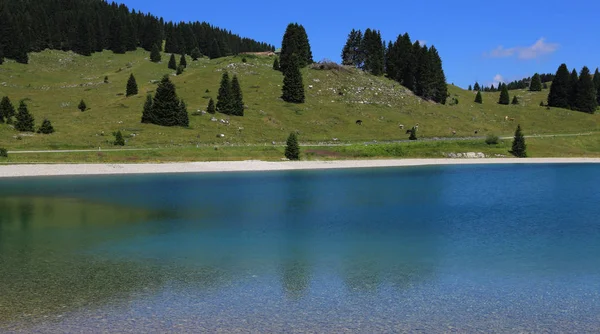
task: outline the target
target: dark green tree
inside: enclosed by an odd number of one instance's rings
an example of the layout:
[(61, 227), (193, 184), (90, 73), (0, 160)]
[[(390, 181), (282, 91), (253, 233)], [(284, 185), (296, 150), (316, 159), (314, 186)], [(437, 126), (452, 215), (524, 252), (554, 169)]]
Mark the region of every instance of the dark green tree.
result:
[(594, 84), (596, 91), (596, 96), (598, 105), (600, 105), (600, 73), (598, 68), (596, 68), (593, 79)]
[(410, 140), (416, 140), (418, 139), (416, 133), (417, 135), (417, 129), (416, 127), (412, 127), (410, 131), (409, 141)]
[(178, 69), (177, 68), (177, 64), (176, 62), (175, 55), (173, 54), (171, 54), (168, 64), (168, 68), (174, 70)]
[(114, 133), (115, 137), (114, 145), (123, 146), (125, 145), (125, 141), (122, 134), (120, 130)]
[(507, 105), (510, 103), (510, 99), (508, 90), (506, 85), (502, 85), (502, 89), (500, 95), (499, 101), (498, 103), (503, 105)]
[(222, 76), (217, 98), (216, 109), (217, 111), (226, 114), (231, 114), (232, 99), (231, 84), (228, 73), (224, 72)]
[(183, 73), (185, 69), (185, 67), (181, 65), (179, 65), (176, 70), (176, 75), (179, 75)]
[(282, 91), (282, 99), (287, 102), (296, 103), (304, 103), (305, 99), (305, 93), (302, 76), (299, 66), (295, 66), (298, 64), (295, 57), (293, 57), (291, 62), (284, 72), (284, 75)]
[(73, 51), (81, 55), (86, 56), (90, 56), (92, 51), (92, 42), (90, 34), (90, 26), (86, 16), (82, 14), (79, 19), (77, 33), (75, 42), (73, 46)]
[(383, 74), (384, 66), (384, 51), (382, 45), (382, 41), (381, 37), (380, 32), (375, 30), (367, 29), (364, 34), (362, 45), (362, 50), (366, 55), (363, 69), (368, 72), (374, 75), (378, 76)]
[(577, 90), (579, 79), (576, 69), (573, 69), (570, 76), (569, 83), (569, 106), (571, 109), (575, 109), (577, 103), (576, 102), (578, 94)]
[(79, 104), (78, 107), (79, 110), (83, 112), (84, 111), (87, 109), (87, 106), (83, 99), (82, 99)]
[(525, 138), (522, 132), (520, 125), (519, 124), (515, 132), (514, 139), (512, 143), (512, 148), (510, 152), (510, 153), (516, 157), (523, 158), (527, 157), (526, 148)]
[(588, 113), (594, 113), (598, 106), (596, 91), (591, 74), (588, 68), (584, 66), (581, 71), (577, 85), (576, 92), (576, 96), (574, 108), (576, 110)]
[(296, 23), (291, 23), (287, 27), (282, 40), (282, 47), (279, 61), (282, 72), (285, 72), (292, 62), (295, 54), (297, 66), (302, 68), (313, 62), (311, 49), (306, 32), (303, 26)]
[(237, 75), (233, 75), (231, 83), (231, 115), (238, 116), (244, 116), (244, 106), (243, 97), (239, 81), (238, 80)]
[(214, 101), (211, 97), (209, 100), (209, 102), (207, 108), (207, 113), (214, 114), (216, 113), (216, 109), (215, 106)]
[(48, 134), (50, 134), (54, 132), (55, 131), (51, 123), (48, 119), (44, 119), (43, 123), (42, 124), (38, 129), (37, 133)]
[(16, 119), (14, 126), (17, 131), (26, 132), (34, 132), (34, 120), (33, 116), (29, 112), (27, 106), (24, 101), (20, 101), (17, 114)]
[(519, 103), (518, 97), (515, 94), (514, 96), (511, 103), (513, 105), (518, 105)]
[(474, 102), (477, 103), (482, 104), (482, 95), (480, 91), (477, 91), (477, 92)]
[(187, 63), (185, 55), (185, 53), (182, 53), (180, 59), (179, 66), (183, 66), (185, 68), (187, 67)]
[(552, 107), (565, 108), (569, 108), (569, 104), (570, 82), (569, 72), (566, 64), (561, 64), (557, 70), (551, 85), (550, 90), (548, 97), (548, 106)]
[(138, 88), (135, 77), (134, 77), (133, 73), (131, 73), (127, 83), (126, 90), (126, 95), (127, 97), (138, 94)]
[(157, 125), (166, 126), (181, 126), (185, 127), (189, 126), (189, 119), (185, 103), (177, 97), (175, 85), (170, 80), (168, 75), (165, 75), (157, 86), (156, 93), (153, 99), (152, 104), (149, 108), (151, 112), (147, 112), (148, 102), (144, 105), (144, 111), (142, 115), (142, 122), (152, 123)]
[(156, 63), (160, 62), (162, 58), (161, 55), (159, 47), (156, 43), (152, 47), (152, 49), (150, 55), (150, 59), (151, 61)]
[(153, 104), (153, 100), (151, 94), (148, 94), (144, 105), (142, 114), (142, 118), (141, 122), (144, 123), (153, 123), (152, 119), (153, 117), (153, 112), (152, 108)]
[(0, 122), (5, 122), (9, 124), (12, 123), (12, 117), (15, 116), (15, 109), (10, 100), (8, 96), (4, 96), (0, 102)]
[(481, 89), (480, 86), (478, 82), (475, 82), (473, 89), (473, 90), (478, 91), (482, 90)]
[(8, 152), (6, 148), (4, 148), (0, 147), (0, 157), (7, 158), (8, 156)]
[(299, 146), (296, 134), (295, 132), (291, 132), (287, 139), (285, 151), (285, 157), (290, 160), (299, 160), (300, 152)]
[(280, 66), (278, 58), (276, 57), (274, 60), (273, 65), (273, 69), (277, 71), (280, 71)]
[(542, 89), (542, 84), (540, 76), (538, 73), (535, 73), (531, 79), (530, 88), (529, 90), (532, 91), (541, 91)]
[(468, 91), (472, 91), (472, 87), (470, 84), (468, 87)]
[(197, 61), (202, 55), (198, 47), (196, 47), (191, 51), (190, 56), (191, 56), (193, 61)]
[[(360, 31), (356, 31), (355, 29), (352, 29), (348, 36), (346, 43), (343, 48), (341, 56), (342, 60), (342, 65), (350, 65), (355, 66), (355, 55), (357, 51), (359, 51), (361, 40), (358, 39)], [(362, 40), (362, 35), (360, 37)]]

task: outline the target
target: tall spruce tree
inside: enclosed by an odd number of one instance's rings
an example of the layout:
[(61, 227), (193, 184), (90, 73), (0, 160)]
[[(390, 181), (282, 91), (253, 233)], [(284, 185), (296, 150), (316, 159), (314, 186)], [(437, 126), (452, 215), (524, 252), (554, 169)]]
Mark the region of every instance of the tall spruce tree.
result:
[(304, 103), (305, 99), (305, 94), (302, 76), (300, 69), (298, 65), (298, 57), (294, 56), (284, 72), (284, 75), (282, 91), (282, 99), (287, 102), (296, 103)]
[(483, 100), (482, 102), (482, 95), (480, 91), (478, 91), (475, 98), (474, 102), (477, 103), (482, 104)]
[(512, 154), (516, 157), (523, 158), (527, 157), (526, 148), (525, 138), (522, 132), (520, 125), (519, 124), (515, 132), (514, 139), (512, 143), (512, 148), (510, 152)]
[(498, 103), (504, 105), (509, 105), (510, 101), (509, 93), (506, 85), (502, 85), (502, 89), (500, 94), (499, 101)]
[(12, 123), (12, 117), (16, 115), (15, 109), (10, 100), (8, 96), (4, 96), (0, 102), (0, 119), (4, 122), (8, 123), (8, 124)]
[[(168, 75), (165, 75), (157, 86), (156, 93), (153, 99), (149, 115), (142, 114), (142, 122), (146, 121), (157, 125), (166, 126), (181, 126), (185, 127), (189, 126), (189, 119), (185, 103), (177, 97), (175, 85), (170, 80)], [(146, 109), (146, 104), (143, 108)]]
[(588, 68), (584, 66), (581, 71), (577, 85), (575, 102), (574, 109), (580, 111), (588, 113), (594, 113), (598, 106), (596, 91), (591, 74)]
[(34, 132), (34, 119), (28, 110), (27, 106), (24, 101), (20, 101), (17, 114), (16, 119), (14, 126), (17, 131), (26, 132)]
[(231, 84), (228, 72), (223, 72), (217, 97), (216, 110), (219, 112), (226, 114), (230, 114), (231, 112), (232, 101)]
[(366, 55), (364, 63), (364, 70), (374, 75), (378, 76), (383, 74), (384, 66), (384, 51), (382, 45), (382, 41), (381, 37), (380, 32), (375, 30), (367, 29), (364, 34), (362, 45), (363, 50)]
[(598, 68), (596, 68), (593, 79), (594, 84), (596, 91), (596, 96), (598, 105), (600, 105), (600, 73)]
[(135, 77), (134, 77), (133, 73), (131, 73), (126, 86), (126, 95), (127, 97), (138, 94), (138, 88)]
[(152, 49), (150, 55), (150, 60), (153, 62), (157, 63), (161, 61), (161, 55), (159, 47), (156, 43), (152, 47)]
[(573, 69), (570, 76), (569, 83), (569, 106), (572, 110), (576, 107), (577, 93), (577, 88), (579, 80), (578, 74), (576, 70), (577, 69)]
[(178, 69), (177, 68), (177, 64), (176, 62), (175, 55), (173, 54), (171, 54), (168, 64), (168, 68), (174, 70)]
[(541, 91), (542, 89), (542, 83), (540, 77), (541, 76), (537, 73), (535, 73), (531, 79), (530, 88), (529, 90), (532, 91)]
[(185, 68), (187, 67), (187, 63), (185, 55), (185, 53), (182, 53), (180, 59), (179, 66), (183, 66), (181, 67)]
[(569, 71), (568, 70), (567, 65), (563, 63), (558, 68), (551, 85), (548, 97), (548, 106), (552, 107), (565, 108), (569, 108), (570, 81)]
[(480, 91), (481, 89), (481, 88), (478, 82), (475, 82), (473, 89), (476, 91)]
[(147, 94), (146, 100), (143, 109), (141, 123), (154, 123), (154, 121), (153, 117), (154, 117), (152, 108), (153, 104), (153, 100), (151, 94)]
[(214, 105), (214, 101), (211, 97), (209, 100), (209, 102), (207, 108), (207, 113), (211, 114), (215, 114), (216, 112), (215, 103)]
[(295, 132), (291, 132), (286, 142), (285, 155), (286, 158), (293, 161), (295, 160), (299, 160), (300, 155), (300, 151), (298, 142), (297, 137)]
[(231, 83), (231, 115), (238, 116), (244, 116), (244, 106), (243, 97), (240, 84), (237, 75), (234, 74)]
[(294, 54), (297, 59), (295, 60), (298, 67), (302, 68), (313, 62), (311, 50), (307, 34), (303, 26), (296, 23), (290, 23), (287, 27), (282, 40), (282, 47), (279, 61), (282, 72), (285, 72), (291, 65)]
[(346, 43), (343, 48), (341, 55), (342, 61), (342, 65), (355, 65), (355, 54), (359, 49), (361, 40), (358, 40), (360, 30), (359, 32), (354, 29), (352, 29), (348, 36)]

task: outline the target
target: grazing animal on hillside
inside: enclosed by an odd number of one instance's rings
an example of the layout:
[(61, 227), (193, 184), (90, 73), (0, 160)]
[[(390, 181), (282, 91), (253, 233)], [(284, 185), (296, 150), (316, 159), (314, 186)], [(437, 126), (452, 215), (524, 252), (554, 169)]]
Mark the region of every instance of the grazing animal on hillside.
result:
[(399, 124), (399, 128), (402, 129), (404, 129), (404, 125), (403, 124)]
[(362, 125), (362, 120), (356, 120), (355, 124), (356, 123), (358, 125)]
[(456, 131), (454, 130), (452, 130), (452, 134), (455, 135), (456, 135)]
[(474, 134), (478, 134), (478, 132), (480, 131), (476, 130), (475, 129)]

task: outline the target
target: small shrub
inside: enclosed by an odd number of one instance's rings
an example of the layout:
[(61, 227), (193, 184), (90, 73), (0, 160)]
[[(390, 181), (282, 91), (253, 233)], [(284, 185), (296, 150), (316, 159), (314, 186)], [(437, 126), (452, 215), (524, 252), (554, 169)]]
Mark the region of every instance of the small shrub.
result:
[(48, 119), (44, 119), (43, 123), (42, 124), (39, 128), (37, 132), (43, 134), (50, 134), (54, 132), (55, 131), (51, 123)]
[(87, 106), (85, 102), (83, 101), (85, 100), (81, 100), (78, 106), (78, 109), (82, 112), (84, 112), (87, 108)]
[(489, 134), (486, 138), (485, 143), (489, 145), (497, 145), (499, 142), (499, 137), (493, 134)]
[(109, 83), (108, 78), (108, 76), (105, 76), (104, 78), (104, 82), (105, 84)]
[(115, 137), (114, 145), (123, 146), (125, 145), (125, 142), (121, 132), (120, 131), (116, 131), (118, 132), (114, 133)]
[(179, 75), (183, 73), (184, 71), (184, 66), (180, 65), (177, 67), (176, 74), (177, 75)]
[(542, 107), (546, 106), (545, 105), (543, 101), (541, 101), (539, 105)]
[(8, 156), (8, 154), (7, 149), (3, 148), (0, 148), (0, 157), (2, 157), (7, 158)]
[(247, 61), (246, 57), (243, 57), (242, 59), (242, 63), (246, 63)]
[(312, 69), (319, 70), (333, 70), (344, 71), (348, 71), (348, 69), (343, 66), (336, 63), (330, 60), (326, 59), (316, 63), (311, 64), (310, 68)]

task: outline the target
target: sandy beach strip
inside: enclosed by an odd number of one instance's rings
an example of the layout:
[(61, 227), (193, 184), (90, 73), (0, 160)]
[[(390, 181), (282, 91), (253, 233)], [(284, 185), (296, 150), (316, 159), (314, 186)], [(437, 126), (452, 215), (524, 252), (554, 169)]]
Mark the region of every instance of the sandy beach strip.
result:
[(26, 164), (0, 165), (0, 177), (50, 176), (69, 175), (99, 175), (122, 174), (173, 173), (218, 172), (278, 171), (287, 170), (363, 168), (415, 166), (438, 165), (473, 164), (524, 164), (543, 163), (547, 164), (556, 163), (600, 163), (600, 158), (529, 158), (525, 159), (509, 158), (492, 158), (490, 159), (399, 159), (377, 160), (348, 160), (326, 161), (281, 161), (275, 162), (251, 160), (247, 161), (225, 161), (133, 164)]

